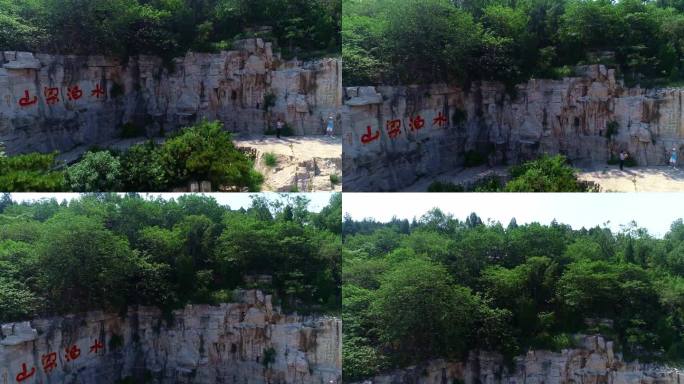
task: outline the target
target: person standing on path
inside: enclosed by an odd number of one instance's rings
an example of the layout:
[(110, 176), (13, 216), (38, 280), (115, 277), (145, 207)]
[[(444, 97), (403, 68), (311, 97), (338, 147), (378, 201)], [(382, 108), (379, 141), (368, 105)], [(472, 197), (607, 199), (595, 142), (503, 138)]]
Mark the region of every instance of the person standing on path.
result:
[(622, 150), (619, 155), (619, 164), (621, 172), (623, 170), (624, 170), (625, 159), (626, 160), (628, 156), (628, 154), (623, 150)]
[(276, 134), (278, 139), (282, 138), (281, 137), (281, 134), (284, 127), (284, 123), (282, 119), (283, 118), (278, 118), (277, 122), (276, 123)]
[(670, 159), (670, 165), (674, 168), (672, 169), (676, 169), (676, 167), (678, 159), (678, 152), (676, 148), (674, 148), (673, 147), (672, 152)]
[(334, 116), (331, 114), (330, 113), (327, 124), (326, 133), (329, 137), (334, 138)]

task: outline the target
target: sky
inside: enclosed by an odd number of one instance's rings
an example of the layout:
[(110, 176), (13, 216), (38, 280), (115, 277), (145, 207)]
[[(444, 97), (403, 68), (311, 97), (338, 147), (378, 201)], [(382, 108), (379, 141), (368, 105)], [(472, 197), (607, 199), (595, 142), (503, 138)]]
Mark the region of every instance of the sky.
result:
[(606, 194), (466, 194), (402, 194), (383, 193), (379, 194), (343, 194), (343, 211), (354, 219), (372, 218), (378, 221), (388, 221), (394, 216), (401, 219), (419, 217), (432, 208), (436, 207), (463, 220), (473, 211), (484, 220), (491, 219), (507, 225), (514, 216), (518, 224), (533, 222), (548, 224), (554, 219), (561, 223), (570, 225), (575, 229), (594, 227), (609, 222), (608, 227), (616, 231), (620, 230), (620, 225), (636, 221), (639, 227), (645, 228), (654, 236), (661, 237), (668, 231), (673, 221), (684, 217), (684, 194), (633, 193), (621, 194), (610, 193)]
[[(255, 194), (249, 193), (206, 193), (205, 195), (214, 197), (220, 204), (229, 206), (233, 209), (238, 209), (242, 207), (247, 208), (251, 205), (251, 201), (250, 196)], [(59, 201), (65, 199), (69, 200), (80, 197), (78, 193), (13, 193), (11, 196), (13, 200), (19, 202), (55, 198)], [(314, 212), (318, 212), (329, 203), (332, 193), (299, 193), (291, 195), (305, 195), (311, 202), (308, 208)], [(142, 196), (151, 198), (159, 196), (165, 199), (176, 198), (184, 193), (141, 193)], [(280, 199), (280, 194), (276, 193), (263, 193), (263, 195), (267, 195), (270, 200)]]

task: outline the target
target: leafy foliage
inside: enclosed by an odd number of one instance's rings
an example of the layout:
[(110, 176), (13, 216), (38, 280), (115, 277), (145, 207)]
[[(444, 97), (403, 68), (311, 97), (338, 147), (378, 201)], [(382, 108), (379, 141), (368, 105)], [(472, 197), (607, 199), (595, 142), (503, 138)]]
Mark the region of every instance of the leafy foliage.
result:
[[(338, 311), (340, 299), (340, 221), (341, 197), (335, 194), (329, 206), (320, 213), (310, 212), (307, 199), (300, 196), (271, 201), (257, 196), (249, 209), (234, 210), (220, 205), (213, 198), (196, 195), (186, 195), (170, 200), (147, 200), (133, 194), (123, 195), (97, 194), (62, 203), (52, 200), (18, 204), (8, 202), (0, 215), (0, 322), (23, 320), (33, 317), (98, 309), (121, 310), (130, 305), (154, 305), (168, 311), (192, 303), (214, 304), (231, 299), (232, 289), (258, 287), (272, 294), (288, 309), (302, 311)], [(271, 275), (272, 282), (254, 286), (251, 281), (258, 275)]]
[(39, 191), (46, 192), (59, 191), (64, 188), (64, 176), (62, 172), (53, 170), (56, 166), (56, 159), (57, 153), (47, 154), (32, 153), (24, 155), (6, 157), (0, 155), (0, 190), (7, 192), (24, 192)]
[(120, 190), (121, 186), (120, 180), (122, 172), (121, 165), (118, 159), (109, 152), (105, 151), (88, 152), (80, 162), (68, 168), (65, 176), (67, 184), (71, 190), (80, 192), (95, 191), (107, 192)]
[[(154, 54), (168, 59), (183, 54), (188, 50), (210, 52), (230, 48), (230, 43), (234, 38), (261, 37), (281, 43), (289, 54), (309, 54), (317, 52), (340, 52), (339, 28), (341, 9), (340, 1), (324, 0), (265, 0), (257, 2), (246, 0), (41, 0), (24, 1), (0, 0), (0, 47), (4, 50), (25, 50), (69, 54), (111, 54), (125, 57), (140, 54)], [(269, 27), (265, 33), (259, 33), (261, 27)]]
[(386, 223), (345, 219), (343, 226), (343, 364), (345, 381), (359, 381), (383, 371), (418, 363), (435, 358), (465, 359), (469, 350), (495, 350), (510, 358), (530, 348), (558, 350), (575, 345), (574, 333), (600, 333), (614, 340), (628, 359), (681, 363), (684, 339), (680, 326), (684, 323), (684, 280), (681, 259), (684, 248), (684, 223), (680, 220), (672, 224), (670, 232), (662, 239), (654, 238), (634, 224), (617, 233), (602, 227), (575, 230), (554, 221), (549, 225), (534, 223), (520, 225), (514, 220), (506, 227), (498, 223), (485, 223), (474, 212), (463, 222), (434, 208), (412, 222), (394, 219)]
[(569, 68), (578, 64), (601, 63), (618, 69), (629, 83), (640, 83), (646, 86), (677, 81), (684, 78), (684, 39), (684, 10), (679, 1), (607, 0), (489, 0), (485, 1), (409, 0), (343, 0), (345, 15), (342, 25), (344, 69), (344, 82), (350, 85), (442, 82), (447, 81), (466, 85), (473, 81), (492, 80), (503, 82), (511, 89), (516, 84), (533, 77), (557, 78), (571, 74)]
[(45, 191), (107, 192), (114, 191), (149, 192), (166, 191), (179, 186), (183, 187), (192, 181), (210, 181), (215, 188), (243, 191), (259, 191), (264, 176), (254, 170), (253, 162), (235, 147), (228, 132), (223, 131), (220, 122), (204, 122), (186, 128), (160, 146), (152, 142), (133, 146), (121, 154), (108, 151), (87, 152), (79, 162), (68, 167), (65, 172), (54, 171), (56, 154), (45, 155), (36, 153), (25, 155), (0, 158), (0, 186), (2, 190), (12, 192)]
[(244, 154), (237, 150), (232, 142), (230, 134), (222, 130), (221, 122), (209, 122), (205, 121), (195, 126), (185, 129), (178, 135), (168, 140), (160, 149), (160, 163), (166, 174), (168, 179), (176, 185), (181, 185), (192, 180), (209, 180), (215, 186), (229, 186), (239, 189), (246, 188), (252, 191), (258, 191), (263, 180), (262, 176), (253, 170), (253, 164)]

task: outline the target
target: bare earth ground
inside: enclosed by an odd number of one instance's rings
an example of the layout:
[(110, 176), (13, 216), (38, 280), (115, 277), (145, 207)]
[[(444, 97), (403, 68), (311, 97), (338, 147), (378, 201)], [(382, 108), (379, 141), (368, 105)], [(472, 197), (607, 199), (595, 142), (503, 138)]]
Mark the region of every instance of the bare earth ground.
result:
[[(281, 192), (298, 191), (303, 192), (326, 191), (341, 191), (342, 171), (341, 173), (342, 141), (339, 137), (331, 138), (324, 136), (304, 136), (276, 138), (275, 136), (234, 136), (235, 147), (252, 148), (257, 151), (257, 158), (255, 162), (255, 167), (265, 178), (261, 191), (277, 191)], [(100, 147), (122, 151), (133, 145), (145, 142), (146, 138), (122, 139), (114, 140), (101, 144)], [(69, 163), (77, 161), (89, 148), (82, 146), (60, 154), (57, 160)], [(263, 158), (265, 153), (274, 153), (278, 159), (278, 163), (273, 169), (264, 164)], [(339, 179), (339, 183), (334, 185), (331, 181), (331, 175), (336, 175)], [(165, 139), (159, 138), (154, 140), (161, 144)]]
[[(590, 168), (579, 169), (578, 176), (579, 180), (593, 182), (599, 185), (601, 192), (679, 192), (684, 191), (684, 168), (674, 169), (667, 166), (657, 166), (626, 168), (621, 172), (617, 166), (598, 165)], [(485, 166), (472, 168), (458, 169), (433, 177), (424, 177), (402, 191), (407, 192), (425, 192), (433, 181), (450, 182), (456, 184), (470, 184), (494, 175), (505, 177), (509, 167), (503, 166), (492, 168)]]
[(676, 169), (666, 166), (657, 166), (626, 168), (621, 172), (617, 166), (596, 166), (589, 169), (583, 169), (578, 173), (578, 177), (582, 180), (595, 182), (601, 186), (601, 191), (606, 192), (677, 192), (684, 191), (684, 169)]
[[(255, 148), (258, 152), (255, 167), (264, 175), (265, 180), (261, 190), (266, 191), (277, 191), (286, 192), (295, 190), (302, 192), (327, 191), (342, 191), (341, 176), (342, 141), (339, 137), (331, 138), (324, 136), (284, 137), (280, 139), (270, 136), (260, 136), (248, 137), (242, 136), (234, 138), (234, 142), (237, 147)], [(272, 168), (267, 166), (263, 161), (265, 153), (273, 153), (278, 159), (278, 164)], [(331, 175), (336, 175), (340, 183), (333, 185), (331, 181)]]

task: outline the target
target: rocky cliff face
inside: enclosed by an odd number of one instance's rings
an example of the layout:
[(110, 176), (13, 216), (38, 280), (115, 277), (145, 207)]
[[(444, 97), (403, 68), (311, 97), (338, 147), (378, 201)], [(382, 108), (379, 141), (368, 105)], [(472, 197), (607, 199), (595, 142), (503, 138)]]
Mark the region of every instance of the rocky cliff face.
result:
[(172, 131), (203, 118), (222, 121), (227, 129), (235, 132), (262, 133), (280, 117), (290, 124), (296, 134), (323, 134), (328, 116), (336, 116), (342, 100), (341, 63), (339, 59), (325, 59), (309, 62), (285, 61), (272, 52), (271, 44), (258, 39), (236, 41), (234, 51), (211, 54), (190, 53), (167, 64), (157, 57), (142, 56), (131, 58), (126, 62), (99, 56), (82, 57), (45, 55), (22, 52), (0, 52), (0, 142), (4, 142), (10, 154), (34, 151), (68, 150), (78, 145), (96, 145), (121, 136), (123, 125), (141, 127), (150, 136)]
[(218, 306), (189, 306), (173, 313), (171, 322), (165, 321), (159, 310), (151, 308), (131, 309), (125, 317), (93, 311), (83, 316), (72, 316), (3, 325), (0, 335), (0, 378), (2, 383), (58, 383), (109, 384), (128, 377), (136, 383), (238, 383), (242, 384), (281, 383), (339, 383), (341, 374), (341, 320), (328, 317), (309, 317), (283, 314), (271, 305), (271, 296), (263, 296), (259, 291), (248, 291), (241, 294), (240, 302)]
[(684, 383), (684, 373), (674, 368), (635, 363), (625, 363), (619, 353), (614, 352), (613, 343), (598, 336), (583, 337), (578, 348), (564, 350), (559, 353), (544, 351), (531, 351), (527, 355), (516, 358), (513, 371), (508, 369), (501, 356), (489, 353), (471, 353), (467, 363), (453, 362), (442, 360), (435, 360), (422, 365), (396, 371), (370, 379), (364, 384), (399, 384), (403, 383), (420, 384), (492, 384), (496, 383), (523, 384), (566, 384), (571, 383), (594, 384), (677, 384)]
[(466, 89), (443, 85), (400, 87), (346, 87), (342, 119), (344, 139), (344, 177), (345, 191), (372, 191), (399, 190), (411, 184), (422, 176), (439, 174), (463, 166), (466, 151), (476, 151), (485, 156), (491, 165), (512, 164), (546, 153), (565, 155), (577, 165), (604, 163), (621, 150), (628, 150), (640, 165), (665, 164), (673, 147), (680, 148), (684, 143), (683, 89), (655, 89), (627, 88), (615, 78), (615, 72), (598, 65), (578, 68), (578, 76), (561, 80), (532, 80), (517, 87), (513, 98), (500, 83), (477, 83)]

